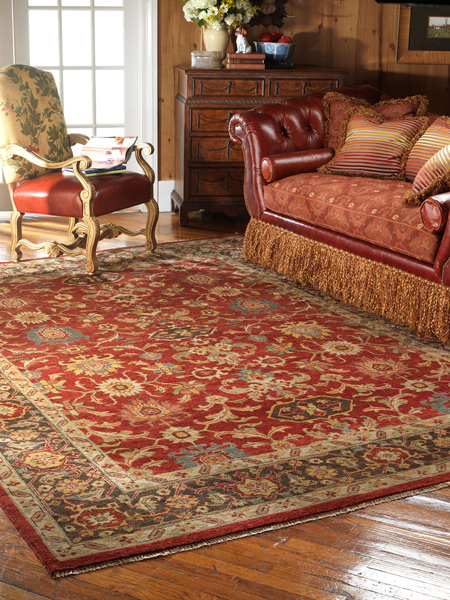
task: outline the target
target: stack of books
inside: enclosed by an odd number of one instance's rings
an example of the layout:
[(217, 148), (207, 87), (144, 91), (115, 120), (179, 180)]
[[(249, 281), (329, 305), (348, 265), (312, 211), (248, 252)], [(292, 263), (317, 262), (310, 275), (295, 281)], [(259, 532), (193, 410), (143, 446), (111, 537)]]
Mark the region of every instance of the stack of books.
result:
[(265, 69), (265, 53), (251, 53), (247, 54), (241, 53), (228, 53), (227, 58), (225, 64), (226, 68), (233, 69), (261, 70)]

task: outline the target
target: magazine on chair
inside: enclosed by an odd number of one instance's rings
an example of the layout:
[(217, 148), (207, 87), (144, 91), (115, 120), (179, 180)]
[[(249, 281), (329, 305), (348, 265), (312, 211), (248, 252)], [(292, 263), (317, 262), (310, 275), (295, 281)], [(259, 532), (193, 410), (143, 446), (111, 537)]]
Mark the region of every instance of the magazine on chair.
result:
[[(137, 140), (137, 136), (122, 136), (100, 137), (96, 136), (90, 138), (86, 144), (80, 148), (79, 154), (91, 158), (92, 162), (91, 167), (83, 171), (87, 175), (113, 173), (123, 172), (126, 168), (126, 164), (132, 154), (134, 146)], [(62, 169), (67, 172), (74, 172), (70, 166), (69, 168)]]

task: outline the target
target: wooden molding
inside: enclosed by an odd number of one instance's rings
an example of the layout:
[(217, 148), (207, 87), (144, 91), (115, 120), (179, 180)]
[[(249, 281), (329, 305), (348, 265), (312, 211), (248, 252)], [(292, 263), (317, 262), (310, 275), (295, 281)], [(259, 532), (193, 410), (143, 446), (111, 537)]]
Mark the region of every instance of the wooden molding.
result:
[(401, 5), (399, 13), (398, 39), (397, 46), (397, 62), (409, 64), (423, 64), (450, 65), (450, 51), (421, 51), (408, 49), (409, 43), (410, 24), (411, 14), (411, 8), (402, 6)]

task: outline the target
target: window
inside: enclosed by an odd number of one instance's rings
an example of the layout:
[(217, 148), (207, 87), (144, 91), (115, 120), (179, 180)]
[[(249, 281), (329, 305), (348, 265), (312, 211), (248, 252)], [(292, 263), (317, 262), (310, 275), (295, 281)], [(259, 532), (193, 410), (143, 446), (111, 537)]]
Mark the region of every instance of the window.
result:
[(75, 131), (89, 135), (123, 135), (125, 131), (125, 15), (124, 0), (28, 0), (28, 26), (29, 64), (52, 72), (59, 88), (69, 132)]

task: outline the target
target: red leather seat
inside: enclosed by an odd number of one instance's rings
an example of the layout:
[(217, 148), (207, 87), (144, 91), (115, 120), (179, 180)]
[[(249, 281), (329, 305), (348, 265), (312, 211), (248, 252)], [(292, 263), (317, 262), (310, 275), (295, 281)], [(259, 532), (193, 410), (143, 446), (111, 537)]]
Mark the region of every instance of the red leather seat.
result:
[[(23, 182), (14, 190), (13, 197), (16, 208), (19, 212), (57, 216), (82, 218), (83, 214), (83, 205), (80, 195), (83, 188), (80, 182), (73, 176), (59, 171), (54, 173)], [(95, 189), (95, 194), (93, 200), (93, 211), (95, 216), (99, 216), (135, 206), (137, 204), (146, 202), (151, 198), (152, 190), (152, 185), (146, 177), (139, 173), (130, 172), (117, 174), (93, 176), (89, 178)]]

